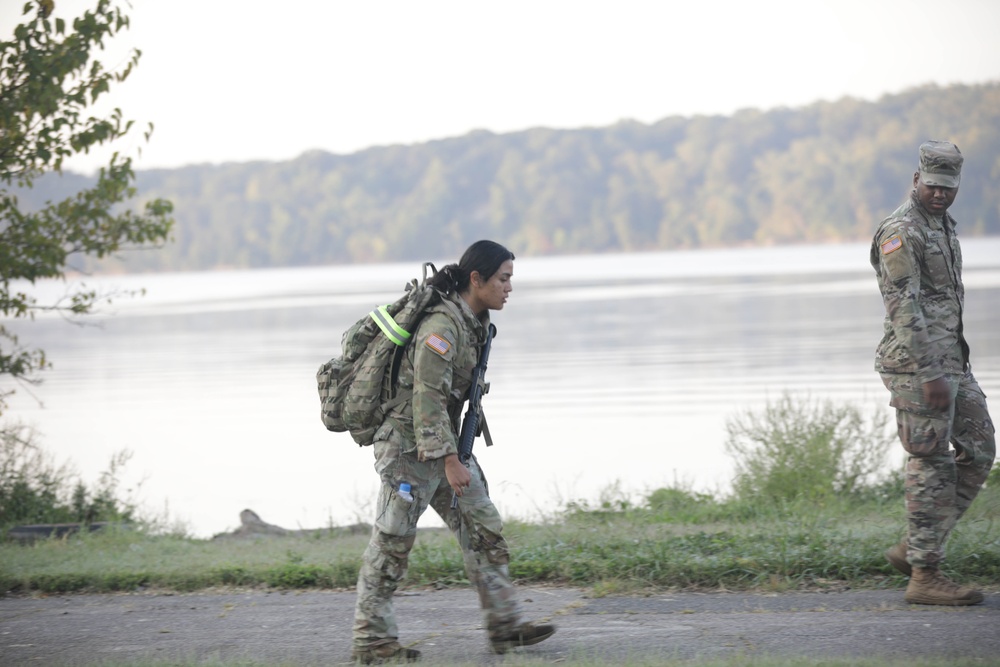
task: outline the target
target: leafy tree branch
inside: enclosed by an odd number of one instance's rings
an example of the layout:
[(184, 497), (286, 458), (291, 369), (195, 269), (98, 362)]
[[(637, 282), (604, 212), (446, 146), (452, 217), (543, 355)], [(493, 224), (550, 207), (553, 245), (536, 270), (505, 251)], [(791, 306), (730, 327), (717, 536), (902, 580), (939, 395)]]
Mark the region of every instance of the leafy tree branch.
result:
[[(73, 315), (89, 314), (102, 297), (94, 291), (77, 291), (56, 304), (40, 304), (30, 290), (41, 279), (64, 279), (73, 257), (105, 258), (130, 249), (163, 245), (173, 225), (171, 202), (158, 198), (147, 201), (140, 213), (123, 205), (136, 194), (132, 159), (114, 152), (91, 184), (68, 196), (33, 207), (21, 205), (17, 193), (32, 189), (37, 178), (50, 172), (61, 176), (65, 159), (120, 140), (134, 127), (117, 107), (104, 118), (91, 115), (92, 106), (132, 73), (142, 53), (135, 48), (121, 68), (108, 70), (94, 55), (130, 24), (127, 16), (113, 0), (97, 0), (95, 8), (72, 20), (71, 30), (63, 18), (53, 18), (53, 0), (41, 0), (24, 4), (23, 23), (15, 27), (13, 37), (0, 42), (0, 316), (6, 319), (30, 318), (39, 309), (59, 309)], [(25, 348), (9, 327), (0, 323), (0, 374), (19, 380), (36, 381), (36, 373), (50, 365), (44, 351)], [(6, 393), (0, 393), (0, 412), (4, 406)]]

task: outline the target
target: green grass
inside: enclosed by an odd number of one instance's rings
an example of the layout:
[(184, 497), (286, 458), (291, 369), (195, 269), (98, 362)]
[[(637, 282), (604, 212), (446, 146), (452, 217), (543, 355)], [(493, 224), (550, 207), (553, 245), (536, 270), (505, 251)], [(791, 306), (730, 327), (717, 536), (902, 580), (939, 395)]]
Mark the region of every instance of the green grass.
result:
[[(655, 589), (787, 591), (799, 589), (900, 587), (903, 579), (884, 561), (883, 551), (900, 539), (905, 523), (901, 470), (881, 472), (881, 458), (895, 438), (884, 414), (865, 419), (862, 408), (785, 396), (758, 414), (737, 415), (727, 422), (727, 447), (736, 459), (738, 472), (731, 495), (719, 497), (677, 486), (653, 490), (638, 502), (613, 483), (597, 501), (572, 500), (538, 523), (508, 520), (504, 531), (511, 548), (510, 572), (519, 583), (585, 586), (597, 594)], [(28, 544), (0, 543), (0, 593), (106, 592), (157, 589), (187, 592), (216, 587), (247, 587), (277, 589), (348, 589), (354, 586), (368, 535), (332, 528), (306, 536), (200, 540), (158, 530), (154, 522), (133, 530), (109, 530)], [(945, 570), (959, 580), (989, 589), (1000, 581), (1000, 468), (995, 468), (973, 506), (952, 533)], [(451, 586), (468, 585), (455, 539), (442, 529), (421, 530), (410, 557), (406, 586)], [(10, 452), (11, 467), (27, 479), (49, 480), (51, 467), (25, 454), (35, 451), (22, 438)], [(112, 474), (105, 494), (116, 504)], [(48, 489), (41, 481), (25, 487)]]
[[(569, 585), (592, 588), (596, 593), (651, 589), (798, 590), (849, 586), (855, 588), (899, 587), (903, 580), (886, 563), (881, 553), (898, 539), (904, 522), (901, 503), (860, 502), (786, 504), (765, 509), (695, 498), (699, 508), (663, 510), (661, 506), (621, 507), (622, 503), (591, 509), (573, 505), (544, 523), (509, 522), (504, 531), (511, 546), (511, 574), (519, 583)], [(352, 589), (368, 537), (329, 530), (311, 536), (202, 540), (130, 530), (109, 531), (41, 541), (30, 545), (0, 544), (0, 592), (106, 592), (157, 589), (187, 592), (217, 587), (244, 587), (278, 589)], [(962, 581), (988, 587), (1000, 580), (1000, 492), (991, 488), (985, 490), (950, 539), (946, 569)], [(460, 552), (454, 539), (445, 529), (421, 530), (411, 554), (406, 586), (467, 586)]]
[[(785, 399), (762, 417), (731, 421), (730, 433), (741, 472), (731, 496), (719, 497), (678, 486), (656, 489), (638, 501), (614, 483), (595, 501), (571, 500), (540, 522), (507, 520), (504, 533), (511, 547), (510, 573), (519, 584), (585, 587), (591, 596), (677, 590), (785, 591), (902, 588), (905, 580), (884, 561), (883, 552), (900, 538), (905, 525), (902, 478), (897, 471), (881, 477), (865, 466), (873, 451), (887, 447), (888, 439), (877, 439), (878, 421), (864, 433), (857, 411), (824, 406), (816, 412)], [(335, 528), (301, 536), (201, 540), (161, 529), (151, 522), (135, 528), (86, 533), (29, 544), (0, 543), (0, 594), (41, 594), (71, 592), (192, 591), (215, 589), (353, 589), (369, 535)], [(1000, 578), (1000, 469), (995, 469), (979, 497), (951, 536), (945, 570), (956, 579), (996, 593)], [(721, 659), (676, 660), (639, 657), (625, 659), (624, 667), (964, 667), (991, 663), (971, 658), (935, 659), (784, 658), (735, 656)], [(468, 586), (456, 539), (445, 529), (422, 529), (410, 556), (406, 587)], [(111, 665), (160, 666), (278, 667), (282, 664), (240, 660), (183, 662), (144, 660)], [(590, 653), (559, 659), (567, 667), (594, 667), (605, 663)], [(551, 663), (526, 656), (507, 655), (503, 664), (533, 666)], [(823, 474), (797, 475), (793, 471), (802, 464)], [(813, 421), (818, 427), (799, 428), (802, 421)]]

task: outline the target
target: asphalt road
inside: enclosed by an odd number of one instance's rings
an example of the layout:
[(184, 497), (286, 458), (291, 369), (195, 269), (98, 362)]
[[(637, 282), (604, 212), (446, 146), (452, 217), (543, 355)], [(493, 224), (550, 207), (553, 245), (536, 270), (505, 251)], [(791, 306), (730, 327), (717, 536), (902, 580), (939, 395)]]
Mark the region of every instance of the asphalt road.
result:
[[(980, 606), (955, 608), (907, 605), (900, 590), (790, 593), (664, 593), (646, 597), (620, 596), (592, 598), (579, 588), (520, 588), (526, 619), (551, 619), (559, 628), (550, 640), (511, 653), (555, 663), (576, 657), (618, 665), (627, 659), (707, 659), (731, 656), (886, 657), (973, 657), (1000, 664), (1000, 594), (994, 590)], [(115, 665), (143, 659), (158, 663), (193, 664), (206, 660), (301, 666), (348, 664), (354, 592), (245, 592), (173, 594), (66, 595), (0, 598), (0, 666)], [(507, 658), (489, 652), (476, 596), (472, 589), (414, 590), (396, 596), (402, 643), (421, 649), (427, 663), (499, 665)]]

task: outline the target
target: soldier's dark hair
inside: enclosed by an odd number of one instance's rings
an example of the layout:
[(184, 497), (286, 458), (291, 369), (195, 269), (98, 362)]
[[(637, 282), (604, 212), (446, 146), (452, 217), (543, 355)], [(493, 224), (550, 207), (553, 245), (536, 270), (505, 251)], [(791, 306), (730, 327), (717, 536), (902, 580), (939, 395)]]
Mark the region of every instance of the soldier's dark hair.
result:
[(428, 279), (428, 284), (446, 293), (453, 291), (461, 292), (468, 288), (471, 280), (471, 273), (476, 270), (484, 279), (488, 279), (494, 275), (505, 261), (515, 259), (514, 254), (509, 250), (500, 244), (489, 240), (480, 240), (468, 247), (457, 264), (449, 264), (445, 266), (436, 274)]

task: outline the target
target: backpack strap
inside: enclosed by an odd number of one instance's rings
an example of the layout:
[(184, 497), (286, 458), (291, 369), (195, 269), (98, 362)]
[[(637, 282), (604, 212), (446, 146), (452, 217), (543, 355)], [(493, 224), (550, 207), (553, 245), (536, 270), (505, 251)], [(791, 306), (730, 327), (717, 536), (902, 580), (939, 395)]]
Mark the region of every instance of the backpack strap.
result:
[(381, 410), (385, 413), (397, 406), (403, 403), (411, 398), (413, 393), (412, 390), (405, 390), (397, 394), (391, 399), (381, 405)]
[[(450, 312), (453, 317), (459, 325), (459, 329), (460, 335), (464, 335), (465, 328), (462, 322), (464, 317), (458, 306), (448, 299), (442, 299), (441, 302)], [(480, 415), (481, 431), (487, 447), (492, 446), (493, 442), (489, 431), (484, 412), (480, 405)]]
[[(464, 320), (464, 316), (458, 306), (448, 298), (444, 297), (439, 302), (445, 309), (449, 311), (449, 314), (456, 323), (459, 334), (460, 337), (464, 338), (465, 328), (463, 320)], [(460, 348), (464, 342), (461, 339), (459, 342)]]
[[(425, 312), (411, 325), (411, 332), (406, 332), (397, 326), (398, 331), (406, 334), (405, 342), (396, 344), (401, 346), (397, 349), (390, 380), (390, 390), (394, 390), (396, 383), (396, 374), (398, 373), (399, 361), (405, 349), (405, 343), (409, 341), (410, 333), (414, 335)], [(456, 323), (459, 337), (459, 347), (465, 342), (465, 327), (463, 323), (463, 316), (457, 305), (446, 298), (442, 298), (437, 302), (444, 306)], [(391, 399), (381, 404), (383, 414), (387, 413), (393, 408), (411, 399), (413, 394), (412, 390), (405, 390), (395, 394)], [(483, 423), (484, 434), (487, 438), (488, 446), (492, 444), (485, 426), (485, 419)], [(389, 331), (376, 319), (385, 334), (389, 336)], [(389, 320), (395, 325), (390, 316)]]

